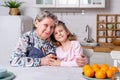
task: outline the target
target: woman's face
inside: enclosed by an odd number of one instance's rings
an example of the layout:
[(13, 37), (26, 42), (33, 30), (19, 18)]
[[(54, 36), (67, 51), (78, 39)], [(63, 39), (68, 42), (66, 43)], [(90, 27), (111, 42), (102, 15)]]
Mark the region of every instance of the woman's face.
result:
[(54, 30), (54, 26), (55, 22), (53, 19), (49, 18), (45, 18), (41, 21), (36, 20), (35, 22), (36, 32), (39, 38), (43, 40), (45, 40), (50, 37)]
[(69, 33), (67, 32), (66, 31), (62, 25), (59, 25), (58, 27), (57, 25), (54, 31), (54, 35), (55, 39), (61, 43), (65, 42), (67, 39), (67, 37)]

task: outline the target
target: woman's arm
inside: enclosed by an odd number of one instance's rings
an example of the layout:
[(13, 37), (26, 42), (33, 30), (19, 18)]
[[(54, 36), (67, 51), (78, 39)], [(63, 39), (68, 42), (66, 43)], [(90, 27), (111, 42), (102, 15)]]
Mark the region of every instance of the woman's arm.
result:
[(79, 67), (83, 67), (84, 65), (88, 63), (88, 59), (87, 56), (86, 56), (82, 54), (82, 55), (79, 56), (76, 60), (76, 62)]

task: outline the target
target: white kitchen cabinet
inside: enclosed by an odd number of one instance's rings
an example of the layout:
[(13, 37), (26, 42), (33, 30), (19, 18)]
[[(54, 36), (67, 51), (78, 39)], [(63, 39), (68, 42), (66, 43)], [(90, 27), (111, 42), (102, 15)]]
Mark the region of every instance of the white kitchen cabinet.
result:
[(80, 8), (105, 8), (105, 0), (80, 0)]
[(75, 7), (79, 7), (79, 0), (36, 0), (36, 7), (47, 8), (62, 8)]
[(33, 19), (31, 17), (23, 16), (0, 16), (0, 64), (3, 63), (9, 63), (9, 59), (11, 52), (14, 48), (16, 44), (18, 39), (21, 35), (23, 33), (29, 30), (31, 30), (31, 29), (33, 25)]
[(56, 7), (59, 8), (63, 7), (64, 8), (78, 8), (79, 6), (79, 0), (56, 0)]
[(42, 7), (48, 8), (55, 7), (55, 0), (36, 0), (36, 7), (41, 7), (44, 8)]
[(94, 52), (92, 56), (91, 58), (90, 56), (90, 64), (96, 63), (100, 65), (105, 63), (109, 65), (110, 66), (114, 65), (113, 64), (113, 60), (110, 54), (111, 53), (101, 52)]
[(105, 8), (105, 0), (35, 0), (36, 4), (35, 2), (36, 6), (36, 7), (45, 8)]

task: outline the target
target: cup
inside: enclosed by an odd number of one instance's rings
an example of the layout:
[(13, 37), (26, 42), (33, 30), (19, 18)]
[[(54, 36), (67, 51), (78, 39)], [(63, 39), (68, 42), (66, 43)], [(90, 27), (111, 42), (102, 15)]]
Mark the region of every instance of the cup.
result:
[(109, 43), (113, 42), (112, 41), (112, 38), (108, 38), (107, 41)]
[(120, 24), (117, 24), (117, 29), (120, 29)]
[(108, 31), (108, 36), (112, 36), (112, 30), (108, 30), (107, 33)]
[(109, 29), (113, 28), (113, 24), (108, 24), (107, 27)]
[(120, 31), (117, 31), (116, 34), (118, 36), (120, 36)]
[(99, 31), (99, 36), (104, 36), (104, 31)]

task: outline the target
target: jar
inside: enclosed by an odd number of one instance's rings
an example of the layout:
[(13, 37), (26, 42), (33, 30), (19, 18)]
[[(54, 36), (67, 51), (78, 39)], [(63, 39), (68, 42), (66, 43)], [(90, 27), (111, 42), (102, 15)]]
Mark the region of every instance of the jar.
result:
[(101, 23), (99, 26), (100, 29), (103, 29), (104, 27)]
[(113, 80), (120, 80), (120, 72), (116, 72), (115, 74), (114, 72), (114, 75), (112, 79)]

